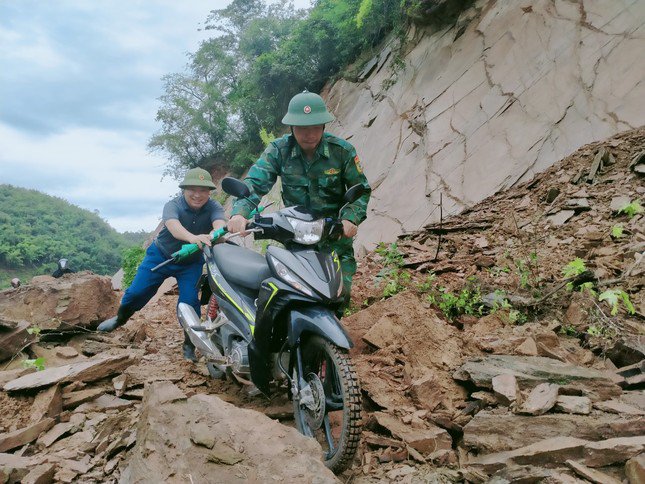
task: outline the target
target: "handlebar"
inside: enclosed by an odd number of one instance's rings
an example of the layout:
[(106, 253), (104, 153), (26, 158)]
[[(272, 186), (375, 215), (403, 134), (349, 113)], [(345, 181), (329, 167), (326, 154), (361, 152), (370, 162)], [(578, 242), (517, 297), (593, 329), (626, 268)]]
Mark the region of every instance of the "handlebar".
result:
[[(183, 244), (180, 249), (172, 254), (170, 258), (151, 269), (151, 273), (168, 264), (179, 262), (200, 251), (202, 249), (196, 244)], [(221, 237), (228, 233), (228, 229), (225, 227), (215, 230), (210, 234), (211, 238), (211, 242), (214, 242)], [(259, 206), (250, 213), (250, 217), (253, 217), (259, 214), (272, 204), (271, 202), (265, 206)]]
[(343, 236), (344, 230), (342, 220), (333, 218), (326, 218), (325, 223), (329, 226), (328, 233), (328, 237), (335, 240), (339, 239)]

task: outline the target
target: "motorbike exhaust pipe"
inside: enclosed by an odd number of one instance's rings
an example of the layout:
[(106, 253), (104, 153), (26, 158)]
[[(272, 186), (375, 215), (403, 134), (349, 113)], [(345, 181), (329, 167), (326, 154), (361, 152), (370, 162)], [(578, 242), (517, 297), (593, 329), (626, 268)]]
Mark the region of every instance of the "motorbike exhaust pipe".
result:
[(209, 333), (205, 331), (196, 331), (192, 329), (195, 327), (201, 327), (201, 322), (193, 307), (185, 303), (179, 303), (177, 310), (179, 322), (193, 344), (207, 359), (222, 362), (226, 360), (222, 354), (209, 338)]

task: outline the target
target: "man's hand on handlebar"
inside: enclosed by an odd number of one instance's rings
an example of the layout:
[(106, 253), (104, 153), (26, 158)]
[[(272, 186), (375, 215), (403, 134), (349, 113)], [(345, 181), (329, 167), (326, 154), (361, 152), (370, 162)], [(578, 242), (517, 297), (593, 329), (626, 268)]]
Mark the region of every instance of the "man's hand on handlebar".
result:
[(196, 235), (192, 234), (192, 235), (187, 242), (190, 243), (195, 244), (201, 249), (204, 245), (211, 246), (211, 238), (210, 234), (204, 234)]
[(245, 236), (249, 233), (245, 230), (247, 225), (248, 220), (241, 215), (234, 215), (229, 219), (227, 226), (228, 232), (231, 234), (240, 233), (241, 236)]

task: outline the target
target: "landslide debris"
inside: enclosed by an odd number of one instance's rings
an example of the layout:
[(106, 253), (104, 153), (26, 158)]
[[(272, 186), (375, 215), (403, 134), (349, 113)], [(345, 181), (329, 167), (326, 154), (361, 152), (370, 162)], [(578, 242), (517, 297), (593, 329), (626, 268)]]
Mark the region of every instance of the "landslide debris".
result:
[[(645, 285), (645, 225), (642, 211), (645, 129), (639, 128), (583, 147), (529, 182), (492, 196), (461, 214), (402, 237), (397, 244), (379, 249), (365, 258), (356, 277), (352, 302), (355, 312), (344, 320), (357, 345), (353, 352), (367, 401), (366, 424), (370, 431), (363, 440), (361, 470), (356, 472), (357, 482), (395, 481), (410, 482), (430, 476), (439, 482), (458, 481), (484, 482), (499, 472), (495, 479), (555, 479), (582, 474), (581, 466), (600, 467), (612, 478), (625, 479), (625, 462), (643, 452), (644, 421)], [(615, 457), (601, 462), (589, 457), (599, 445)], [(458, 475), (428, 472), (428, 463), (456, 471)], [(452, 446), (446, 447), (436, 428), (444, 429), (452, 439)], [(412, 436), (400, 432), (400, 424), (416, 429)], [(511, 474), (499, 471), (503, 466), (516, 468)]]
[[(92, 297), (91, 288), (86, 295), (80, 290), (65, 300), (67, 305), (85, 308), (71, 326), (60, 319), (52, 329), (43, 329), (15, 350), (13, 357), (0, 362), (0, 463), (0, 482), (149, 482), (152, 475), (155, 482), (210, 482), (245, 482), (251, 477), (257, 481), (335, 482), (335, 477), (322, 465), (320, 446), (277, 422), (293, 419), (291, 403), (282, 396), (270, 400), (249, 396), (245, 390), (233, 382), (211, 379), (203, 363), (196, 365), (184, 361), (181, 354), (182, 334), (176, 319), (176, 295), (161, 295), (116, 332), (105, 335), (86, 330), (97, 322), (95, 309), (76, 300), (85, 296)], [(35, 302), (28, 296), (58, 283), (47, 279), (34, 281), (11, 294), (12, 300), (26, 315), (29, 307), (38, 318), (51, 302)], [(100, 275), (72, 274), (58, 280), (61, 286), (76, 286), (96, 277), (90, 288), (103, 279)], [(107, 302), (120, 299), (117, 291), (106, 298)], [(43, 368), (37, 371), (34, 364), (40, 357)], [(213, 446), (205, 445), (204, 435), (213, 440)], [(27, 321), (26, 328), (39, 327)], [(62, 294), (59, 286), (53, 293)]]
[[(356, 345), (351, 352), (362, 383), (364, 433), (355, 464), (340, 478), (354, 482), (570, 482), (635, 480), (643, 474), (645, 440), (643, 254), (645, 247), (642, 213), (627, 214), (622, 208), (642, 201), (645, 129), (641, 128), (582, 148), (530, 182), (491, 197), (462, 214), (403, 237), (395, 247), (383, 248), (363, 259), (354, 284), (354, 312), (343, 320)], [(317, 482), (333, 481), (316, 458), (318, 451), (274, 419), (293, 427), (291, 404), (282, 395), (270, 400), (250, 396), (235, 382), (210, 379), (203, 364), (192, 365), (181, 358), (182, 335), (175, 318), (176, 295), (161, 295), (115, 332), (104, 336), (88, 331), (119, 298), (119, 292), (105, 293), (105, 306), (80, 304), (79, 299), (94, 300), (100, 277), (80, 274), (61, 277), (60, 285), (91, 288), (67, 294), (49, 279), (0, 293), (0, 338), (13, 343), (0, 362), (0, 482), (135, 482), (153, 474), (159, 482), (218, 482), (242, 480)], [(609, 289), (618, 294), (615, 305), (598, 297)], [(33, 318), (43, 307), (62, 309)], [(26, 296), (37, 293), (48, 296), (35, 301)], [(621, 294), (634, 306), (632, 315)], [(84, 308), (82, 314), (65, 308)], [(247, 423), (263, 430), (248, 430)], [(40, 333), (26, 330), (42, 326)]]

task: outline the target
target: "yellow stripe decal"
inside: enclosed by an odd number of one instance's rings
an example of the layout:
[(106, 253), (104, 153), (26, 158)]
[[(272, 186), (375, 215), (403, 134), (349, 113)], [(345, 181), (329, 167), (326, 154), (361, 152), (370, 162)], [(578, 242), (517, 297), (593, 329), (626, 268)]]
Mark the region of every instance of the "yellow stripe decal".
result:
[(279, 288), (272, 283), (268, 283), (268, 284), (273, 290), (273, 291), (270, 297), (265, 306), (265, 311), (268, 306), (273, 298), (277, 293), (279, 289)]
[(333, 257), (333, 262), (337, 264), (337, 272), (340, 271), (341, 268), (339, 259), (337, 254), (334, 250), (332, 253)]
[[(220, 290), (233, 305), (246, 317), (250, 320), (254, 322), (255, 320), (253, 315), (238, 305), (231, 297), (223, 288), (213, 276), (213, 280), (217, 286)], [(253, 335), (254, 329), (254, 325), (250, 325), (251, 327), (251, 332)]]

